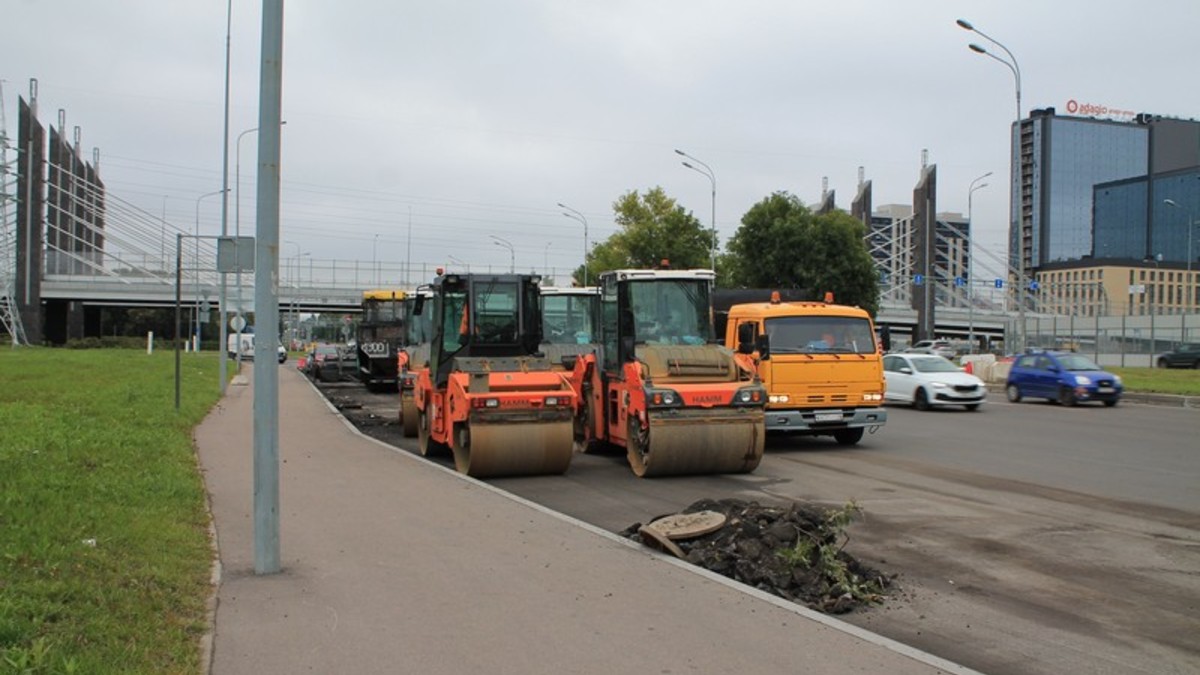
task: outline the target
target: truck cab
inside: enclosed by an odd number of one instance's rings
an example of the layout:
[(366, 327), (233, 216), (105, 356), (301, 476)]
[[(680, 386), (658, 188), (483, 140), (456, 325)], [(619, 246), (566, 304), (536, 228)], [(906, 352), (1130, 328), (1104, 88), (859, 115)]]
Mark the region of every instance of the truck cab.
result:
[(768, 432), (787, 432), (811, 435), (831, 435), (840, 445), (855, 445), (866, 431), (884, 425), (888, 416), (883, 406), (884, 380), (881, 355), (871, 317), (860, 308), (824, 302), (782, 302), (776, 293), (768, 301), (731, 305), (725, 328), (725, 344), (753, 364), (767, 389), (766, 428)]

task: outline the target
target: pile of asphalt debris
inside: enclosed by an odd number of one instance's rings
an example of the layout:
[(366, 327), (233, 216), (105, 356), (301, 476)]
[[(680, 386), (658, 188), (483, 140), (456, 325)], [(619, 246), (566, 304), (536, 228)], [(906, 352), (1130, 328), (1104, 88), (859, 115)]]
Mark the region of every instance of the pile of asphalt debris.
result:
[(783, 509), (735, 499), (705, 500), (695, 502), (679, 513), (654, 519), (648, 524), (635, 523), (620, 534), (714, 572), (825, 613), (839, 614), (882, 601), (895, 579), (862, 564), (843, 550), (847, 539), (845, 528), (860, 511), (852, 502), (841, 509), (824, 510), (797, 503)]

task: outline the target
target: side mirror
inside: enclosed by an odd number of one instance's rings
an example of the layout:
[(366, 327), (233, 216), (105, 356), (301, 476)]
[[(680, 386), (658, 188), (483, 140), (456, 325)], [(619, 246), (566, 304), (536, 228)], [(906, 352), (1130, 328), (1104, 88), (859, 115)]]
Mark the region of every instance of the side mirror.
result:
[(574, 371), (578, 359), (578, 355), (564, 355), (562, 358), (562, 364), (567, 371)]
[(892, 348), (891, 343), (891, 327), (885, 324), (880, 331), (880, 335), (883, 352), (890, 352)]
[(770, 357), (770, 343), (769, 336), (765, 333), (757, 336), (755, 340), (755, 349), (759, 352), (761, 360), (768, 360)]
[(747, 322), (739, 324), (737, 330), (738, 352), (744, 354), (750, 354), (754, 351), (755, 345), (755, 324)]
[(414, 315), (420, 315), (422, 314), (426, 298), (424, 296), (418, 295), (416, 298), (413, 311)]
[(910, 375), (914, 372), (911, 368), (907, 367), (901, 367), (898, 372), (904, 374)]

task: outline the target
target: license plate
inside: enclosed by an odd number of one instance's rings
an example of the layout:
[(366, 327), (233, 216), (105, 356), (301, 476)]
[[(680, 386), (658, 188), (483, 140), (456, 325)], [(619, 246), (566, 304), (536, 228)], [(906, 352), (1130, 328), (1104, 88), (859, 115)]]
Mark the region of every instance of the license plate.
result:
[(841, 421), (843, 416), (841, 412), (816, 412), (814, 420), (816, 422), (828, 422)]
[(1097, 390), (1098, 393), (1114, 393), (1115, 389), (1111, 387), (1098, 387)]

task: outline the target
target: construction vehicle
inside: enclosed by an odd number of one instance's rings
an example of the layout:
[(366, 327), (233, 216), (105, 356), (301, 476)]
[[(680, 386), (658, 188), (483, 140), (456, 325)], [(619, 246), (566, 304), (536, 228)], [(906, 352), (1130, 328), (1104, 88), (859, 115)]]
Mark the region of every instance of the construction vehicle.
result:
[[(432, 304), (428, 301), (433, 297), (429, 286), (421, 286), (405, 300), (405, 331), (404, 346), (398, 350), (397, 359), (398, 384), (400, 396), (399, 421), (404, 436), (412, 438), (418, 435), (418, 415), (414, 398), (417, 375), (421, 369), (428, 367), (433, 327), (430, 318), (432, 314)], [(418, 312), (418, 297), (422, 307), (423, 311)]]
[(599, 296), (597, 287), (542, 287), (541, 293), (542, 339), (540, 350), (548, 358), (555, 369), (565, 370), (564, 359), (589, 353), (595, 349), (595, 325), (598, 320)]
[(600, 279), (600, 316), (597, 351), (574, 359), (571, 381), (581, 399), (576, 418), (576, 440), (586, 451), (599, 445), (614, 445), (625, 449), (632, 471), (639, 477), (684, 474), (753, 472), (762, 458), (765, 437), (763, 412), (767, 394), (753, 369), (739, 364), (732, 352), (715, 339), (710, 294), (715, 275), (711, 270), (660, 270), (620, 270), (603, 273)]
[(363, 292), (362, 314), (357, 327), (355, 349), (359, 379), (369, 391), (395, 391), (398, 383), (397, 351), (403, 344), (405, 333), (404, 302), (408, 294), (402, 290), (368, 290)]
[[(714, 300), (719, 312), (726, 315), (723, 343), (737, 351), (740, 359), (753, 365), (767, 390), (766, 431), (832, 436), (840, 446), (859, 443), (866, 429), (874, 430), (886, 423), (882, 358), (871, 316), (862, 308), (834, 304), (830, 293), (823, 302), (784, 302), (778, 292), (764, 290), (720, 292)], [(758, 302), (744, 302), (755, 295)]]
[(430, 287), (432, 296), (428, 302), (418, 295), (416, 313), (431, 311), (432, 334), (428, 366), (418, 371), (414, 400), (417, 411), (419, 447), (424, 456), (448, 447), (452, 451), (457, 471), (476, 477), (564, 473), (573, 455), (573, 421), (576, 397), (566, 373), (553, 371), (548, 360), (538, 353), (541, 329), (538, 275), (502, 275), (440, 274)]

